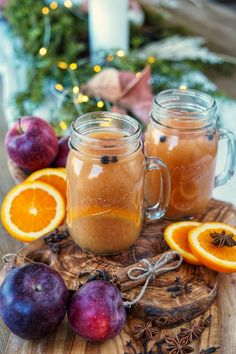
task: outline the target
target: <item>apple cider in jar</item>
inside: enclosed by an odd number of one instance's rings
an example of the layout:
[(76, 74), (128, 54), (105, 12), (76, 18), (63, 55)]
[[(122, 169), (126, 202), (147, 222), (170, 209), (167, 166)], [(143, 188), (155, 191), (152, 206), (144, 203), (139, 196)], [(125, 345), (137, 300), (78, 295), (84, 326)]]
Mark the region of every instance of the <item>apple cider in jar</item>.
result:
[[(99, 254), (113, 254), (118, 253), (128, 248), (135, 242), (141, 231), (144, 215), (143, 201), (144, 197), (144, 173), (146, 165), (140, 142), (141, 130), (139, 123), (130, 117), (108, 112), (96, 112), (87, 114), (74, 120), (71, 131), (70, 148), (67, 163), (67, 197), (68, 201), (67, 220), (69, 231), (73, 239), (82, 249)], [(150, 211), (150, 218), (156, 219), (162, 215), (166, 207), (166, 201), (162, 209), (157, 207)], [(153, 164), (158, 165), (158, 159), (149, 159)]]
[[(209, 96), (203, 93), (192, 90), (168, 90), (162, 92), (155, 98), (151, 115), (151, 121), (147, 129), (145, 139), (145, 152), (147, 156), (156, 156), (164, 161), (167, 165), (169, 169), (171, 177), (171, 194), (169, 206), (166, 216), (172, 219), (180, 219), (194, 217), (206, 208), (212, 195), (213, 187), (225, 183), (232, 174), (233, 168), (233, 157), (235, 149), (235, 139), (232, 133), (222, 129), (217, 130), (215, 125), (216, 119), (216, 106), (214, 100)], [(227, 171), (222, 172), (219, 176), (215, 177), (216, 160), (219, 138), (226, 138), (228, 145), (228, 154), (226, 164)], [(148, 196), (151, 201), (157, 198), (159, 189), (160, 177), (157, 172), (153, 172), (152, 176), (148, 176)]]

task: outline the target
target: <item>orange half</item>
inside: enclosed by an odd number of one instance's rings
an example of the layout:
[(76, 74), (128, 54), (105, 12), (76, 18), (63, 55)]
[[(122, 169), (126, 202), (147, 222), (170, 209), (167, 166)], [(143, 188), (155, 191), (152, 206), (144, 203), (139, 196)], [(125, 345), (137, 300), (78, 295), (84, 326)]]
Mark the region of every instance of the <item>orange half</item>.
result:
[(202, 225), (198, 222), (192, 221), (185, 221), (181, 222), (178, 222), (171, 224), (165, 229), (164, 234), (164, 238), (166, 242), (169, 246), (172, 249), (180, 253), (186, 262), (195, 265), (201, 265), (201, 263), (198, 258), (194, 255), (192, 253), (189, 247), (188, 242), (188, 235), (189, 231), (194, 229), (200, 225)]
[(65, 200), (66, 200), (66, 172), (65, 168), (46, 168), (37, 171), (31, 174), (26, 180), (27, 181), (39, 181), (47, 183), (53, 186), (54, 187), (61, 193)]
[(1, 210), (1, 218), (4, 226), (10, 235), (24, 242), (29, 242), (34, 240), (46, 233), (51, 231), (60, 225), (65, 216), (65, 201), (59, 191), (50, 185), (43, 182), (39, 182), (25, 182), (14, 187), (6, 196), (3, 202)]
[(189, 232), (189, 246), (193, 254), (206, 266), (216, 271), (221, 272), (228, 272), (226, 273), (236, 272), (236, 246), (231, 247), (225, 246), (221, 247), (217, 246), (212, 243), (213, 239), (210, 234), (215, 232), (220, 233), (225, 230), (226, 237), (229, 234), (234, 234), (233, 238), (236, 242), (236, 228), (223, 223), (213, 222), (203, 224)]

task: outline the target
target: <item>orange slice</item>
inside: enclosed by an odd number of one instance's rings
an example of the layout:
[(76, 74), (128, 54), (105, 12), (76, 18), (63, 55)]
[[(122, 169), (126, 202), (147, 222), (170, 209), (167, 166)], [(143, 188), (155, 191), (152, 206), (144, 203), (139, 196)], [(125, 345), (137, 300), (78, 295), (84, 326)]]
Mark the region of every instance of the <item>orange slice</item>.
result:
[(197, 197), (199, 193), (199, 187), (197, 183), (195, 182), (185, 182), (180, 184), (180, 193), (185, 199), (190, 200), (196, 200)]
[(64, 199), (58, 190), (50, 185), (43, 182), (39, 182), (25, 182), (14, 187), (6, 196), (3, 202), (1, 210), (1, 218), (4, 226), (10, 235), (24, 242), (28, 242), (32, 241), (60, 225), (65, 216), (65, 204)]
[(210, 234), (216, 233), (221, 234), (224, 230), (226, 238), (229, 234), (233, 235), (233, 240), (236, 240), (236, 229), (229, 225), (223, 223), (213, 222), (205, 223), (189, 232), (189, 246), (193, 254), (206, 266), (214, 270), (221, 272), (236, 272), (236, 246), (230, 247), (225, 245), (223, 246), (217, 246), (212, 243), (213, 239)]
[(173, 188), (171, 195), (171, 206), (175, 208), (176, 210), (186, 212), (186, 213), (190, 211), (189, 210), (193, 209), (195, 205), (195, 197), (193, 198), (186, 198), (186, 196), (183, 196), (183, 195), (179, 187), (178, 187), (174, 189)]
[(54, 187), (61, 193), (65, 200), (66, 200), (66, 172), (65, 168), (46, 168), (37, 171), (31, 174), (26, 180), (27, 181), (39, 181), (47, 183), (53, 186)]
[(185, 221), (183, 222), (178, 222), (171, 224), (165, 229), (164, 234), (164, 238), (167, 243), (170, 247), (172, 249), (180, 253), (183, 257), (185, 261), (191, 264), (196, 265), (200, 265), (201, 263), (197, 257), (193, 255), (189, 247), (188, 242), (188, 235), (189, 231), (194, 229), (200, 225), (202, 225), (198, 222), (190, 221)]

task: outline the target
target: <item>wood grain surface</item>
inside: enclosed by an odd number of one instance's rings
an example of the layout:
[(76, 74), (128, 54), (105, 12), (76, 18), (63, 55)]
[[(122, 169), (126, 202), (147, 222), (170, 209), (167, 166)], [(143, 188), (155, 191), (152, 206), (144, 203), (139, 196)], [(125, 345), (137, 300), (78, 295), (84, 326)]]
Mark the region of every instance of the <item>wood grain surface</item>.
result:
[[(183, 24), (192, 29), (192, 33), (205, 37), (209, 45), (212, 49), (222, 53), (226, 53), (236, 57), (236, 38), (235, 34), (236, 30), (236, 13), (211, 3), (199, 10), (195, 8), (190, 9), (191, 4), (186, 5), (187, 0), (183, 0), (183, 5), (181, 9), (176, 11), (172, 10), (173, 14), (170, 20), (178, 23)], [(223, 333), (221, 340), (221, 353), (226, 354), (236, 354), (236, 337), (235, 333), (236, 321), (236, 274), (230, 275), (223, 274), (219, 276), (219, 282), (218, 301), (220, 312), (221, 333)], [(4, 137), (6, 130), (6, 125), (0, 103), (0, 205), (6, 193), (14, 184), (7, 167), (6, 157), (3, 146)], [(217, 83), (220, 89), (229, 95), (236, 98), (235, 81), (236, 73), (227, 76), (212, 69), (210, 73), (210, 78)], [(1, 257), (8, 252), (14, 252), (24, 245), (10, 237), (0, 224), (0, 266), (3, 264)], [(62, 325), (63, 331), (56, 336), (59, 341), (61, 353), (65, 354), (70, 352), (74, 352), (72, 342), (75, 343), (79, 340), (74, 337), (72, 333), (69, 329), (64, 321)], [(1, 320), (0, 322), (0, 354), (6, 353), (6, 347), (10, 333)], [(37, 350), (32, 349), (31, 353), (46, 353), (46, 349), (49, 343), (55, 343), (55, 336), (43, 340)], [(16, 346), (13, 341), (11, 346), (9, 344), (7, 350), (9, 354), (18, 353), (20, 349), (25, 347), (20, 341)], [(99, 353), (104, 354), (116, 354), (116, 346), (111, 348), (108, 342), (106, 348), (102, 348)], [(80, 344), (82, 349), (88, 346), (89, 348), (88, 354), (98, 353), (94, 350), (94, 346), (82, 341)], [(65, 348), (64, 337), (68, 338), (70, 345)], [(236, 226), (236, 220), (232, 218), (231, 223)], [(2, 92), (1, 81), (0, 82), (0, 92)], [(156, 6), (155, 0), (150, 1)], [(75, 352), (80, 354), (80, 349)], [(202, 3), (207, 1), (199, 0)], [(141, 0), (146, 2), (151, 0)], [(209, 335), (208, 331), (205, 335)], [(217, 332), (214, 336), (217, 337)], [(213, 309), (215, 305), (210, 308)]]
[[(129, 311), (128, 319), (125, 327), (120, 334), (113, 339), (101, 344), (94, 344), (88, 343), (70, 331), (66, 318), (56, 331), (40, 341), (24, 341), (12, 334), (8, 341), (6, 349), (7, 354), (15, 352), (20, 354), (41, 353), (50, 354), (73, 353), (88, 354), (92, 353), (97, 354), (120, 354), (129, 353), (125, 343), (133, 337), (134, 325), (141, 321), (137, 317), (146, 318), (153, 321), (159, 329), (153, 341), (149, 343), (150, 347), (154, 342), (166, 335), (174, 336), (184, 326), (183, 321), (189, 320), (202, 313), (211, 303), (203, 304), (201, 300), (207, 294), (211, 295), (211, 290), (215, 283), (214, 272), (207, 271), (204, 267), (192, 267), (188, 265), (182, 265), (179, 271), (179, 275), (191, 280), (193, 284), (193, 289), (201, 286), (200, 291), (193, 292), (193, 297), (184, 295), (175, 299), (167, 298), (166, 285), (172, 284), (178, 272), (174, 271), (161, 276), (153, 282), (155, 286), (154, 292), (152, 283), (140, 304)], [(151, 256), (157, 252), (166, 250), (166, 246), (163, 242), (162, 233), (169, 221), (162, 221), (144, 227), (143, 233), (134, 247), (120, 255), (108, 257), (96, 256), (82, 252), (73, 242), (69, 236), (60, 241), (60, 254), (52, 252), (43, 238), (36, 240), (22, 249), (18, 254), (18, 263), (22, 263), (23, 257), (36, 261), (43, 261), (60, 271), (70, 289), (76, 289), (78, 285), (77, 271), (84, 271), (83, 267), (90, 267), (90, 272), (105, 265), (110, 273), (115, 272), (115, 268), (121, 269), (143, 258)], [(224, 331), (227, 325), (221, 321), (222, 341), (219, 323), (219, 312), (227, 306), (229, 316), (235, 309), (235, 305), (230, 306), (229, 300), (234, 301), (230, 292), (232, 286), (223, 293), (221, 288), (219, 300), (206, 311), (206, 315), (212, 314), (212, 325), (206, 329), (200, 339), (194, 341), (191, 345), (194, 349), (194, 353), (199, 353), (203, 349), (221, 345), (220, 353), (234, 354), (234, 351), (226, 351), (222, 349), (226, 344)], [(197, 217), (199, 221), (210, 221), (214, 220), (236, 225), (236, 208), (228, 203), (212, 200), (207, 210)], [(163, 324), (157, 311), (158, 308), (170, 311), (166, 315), (166, 325), (182, 324), (174, 328), (162, 328)], [(9, 269), (9, 265), (7, 263), (0, 276), (2, 280)], [(150, 315), (146, 310), (149, 303), (156, 310)], [(129, 298), (129, 293), (138, 288), (129, 290), (121, 294)], [(135, 341), (136, 349), (141, 350), (140, 342)], [(202, 273), (199, 281), (199, 274), (195, 273), (196, 268)], [(198, 316), (195, 321), (200, 321), (202, 316)], [(230, 350), (234, 350), (234, 344), (232, 339), (232, 346)], [(210, 285), (208, 291), (205, 283)], [(163, 298), (169, 300), (162, 303)], [(59, 232), (64, 231), (64, 225)], [(208, 279), (202, 282), (206, 275)], [(193, 279), (197, 274), (196, 281)], [(231, 274), (231, 284), (233, 279)], [(197, 305), (198, 298), (200, 301)]]
[[(16, 257), (16, 264), (20, 265), (30, 261), (43, 262), (49, 265), (62, 275), (69, 290), (75, 291), (92, 275), (99, 271), (106, 271), (114, 282), (118, 284), (123, 298), (127, 301), (132, 301), (138, 296), (142, 289), (144, 281), (135, 283), (128, 279), (127, 272), (132, 267), (145, 267), (141, 260), (145, 258), (154, 264), (161, 256), (168, 255), (173, 258), (172, 262), (168, 263), (167, 267), (177, 263), (180, 258), (167, 252), (168, 246), (163, 239), (163, 232), (166, 226), (172, 222), (162, 220), (162, 221), (144, 226), (141, 234), (133, 247), (115, 256), (98, 256), (82, 251), (68, 234), (67, 226), (62, 226), (54, 232), (31, 243), (22, 249)], [(165, 328), (182, 324), (205, 312), (214, 301), (216, 297), (218, 280), (217, 273), (204, 267), (192, 266), (183, 262), (181, 266), (174, 270), (160, 275), (149, 284), (141, 300), (131, 308), (130, 312), (140, 319), (153, 321), (157, 327)], [(213, 200), (208, 208), (207, 219), (216, 220), (215, 215), (219, 214), (226, 205)], [(177, 277), (183, 285), (192, 287), (190, 293), (184, 288), (182, 296), (172, 297), (172, 293), (169, 289), (176, 286)], [(231, 214), (231, 209), (228, 204), (224, 214), (224, 220)], [(66, 237), (59, 242), (55, 238), (59, 236)], [(55, 246), (60, 248), (60, 252), (55, 254)], [(206, 218), (205, 213), (198, 219)], [(236, 209), (232, 211), (236, 216)], [(81, 273), (86, 275), (77, 277)]]
[[(10, 335), (7, 345), (2, 353), (9, 354), (78, 354), (134, 354), (125, 344), (132, 338), (135, 347), (139, 353), (142, 348), (140, 343), (133, 335), (136, 325), (144, 323), (131, 314), (128, 314), (126, 325), (120, 334), (114, 338), (100, 344), (88, 342), (73, 333), (68, 324), (67, 318), (64, 319), (55, 332), (40, 340), (29, 341), (21, 339), (14, 335)], [(201, 340), (195, 340), (190, 344), (194, 349), (194, 353), (199, 353), (202, 349), (206, 349), (213, 346), (218, 348), (220, 344), (219, 319), (218, 303), (214, 303), (206, 313), (204, 319), (211, 315), (212, 317), (212, 323), (210, 327), (205, 329), (200, 339)], [(159, 329), (158, 332), (148, 344), (148, 350), (154, 347), (154, 353), (157, 353), (157, 348), (155, 344), (158, 340), (163, 339), (165, 335), (173, 336), (179, 332), (179, 327), (172, 329)], [(0, 283), (6, 275), (9, 270), (9, 264), (0, 272)], [(141, 354), (146, 354), (143, 350)], [(222, 351), (218, 351), (218, 353), (223, 353)]]

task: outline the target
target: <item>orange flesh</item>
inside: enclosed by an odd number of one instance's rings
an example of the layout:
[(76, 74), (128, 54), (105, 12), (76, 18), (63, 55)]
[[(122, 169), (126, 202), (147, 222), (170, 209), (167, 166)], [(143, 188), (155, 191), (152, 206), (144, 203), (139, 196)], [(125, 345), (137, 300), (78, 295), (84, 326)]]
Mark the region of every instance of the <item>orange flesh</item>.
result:
[(56, 188), (62, 195), (64, 198), (65, 200), (66, 198), (66, 182), (63, 178), (56, 175), (43, 175), (45, 176), (41, 176), (35, 180), (39, 181), (44, 182), (49, 184)]
[[(22, 191), (20, 195), (15, 197), (11, 205), (10, 212), (10, 216), (13, 221), (14, 219), (14, 224), (18, 226), (18, 228), (25, 232), (36, 232), (41, 230), (46, 227), (55, 216), (56, 214), (56, 203), (53, 197), (45, 191), (39, 189), (35, 189), (32, 195), (32, 190), (28, 190)], [(37, 213), (37, 217), (33, 214)]]
[(189, 253), (191, 253), (191, 251), (188, 244), (188, 236), (187, 238), (188, 232), (192, 229), (197, 227), (195, 226), (185, 226), (183, 227), (182, 227), (173, 231), (173, 235), (172, 237), (175, 242), (184, 250)]
[[(223, 247), (216, 246), (212, 243), (212, 239), (213, 240), (209, 233), (215, 232), (220, 233), (224, 230), (222, 229), (214, 229), (214, 230), (202, 232), (198, 237), (199, 242), (201, 247), (214, 256), (222, 260), (233, 261), (231, 262), (236, 262), (236, 246), (232, 247), (223, 246)], [(226, 235), (231, 233), (228, 231), (226, 231)], [(234, 239), (236, 240), (236, 235), (234, 235)]]

